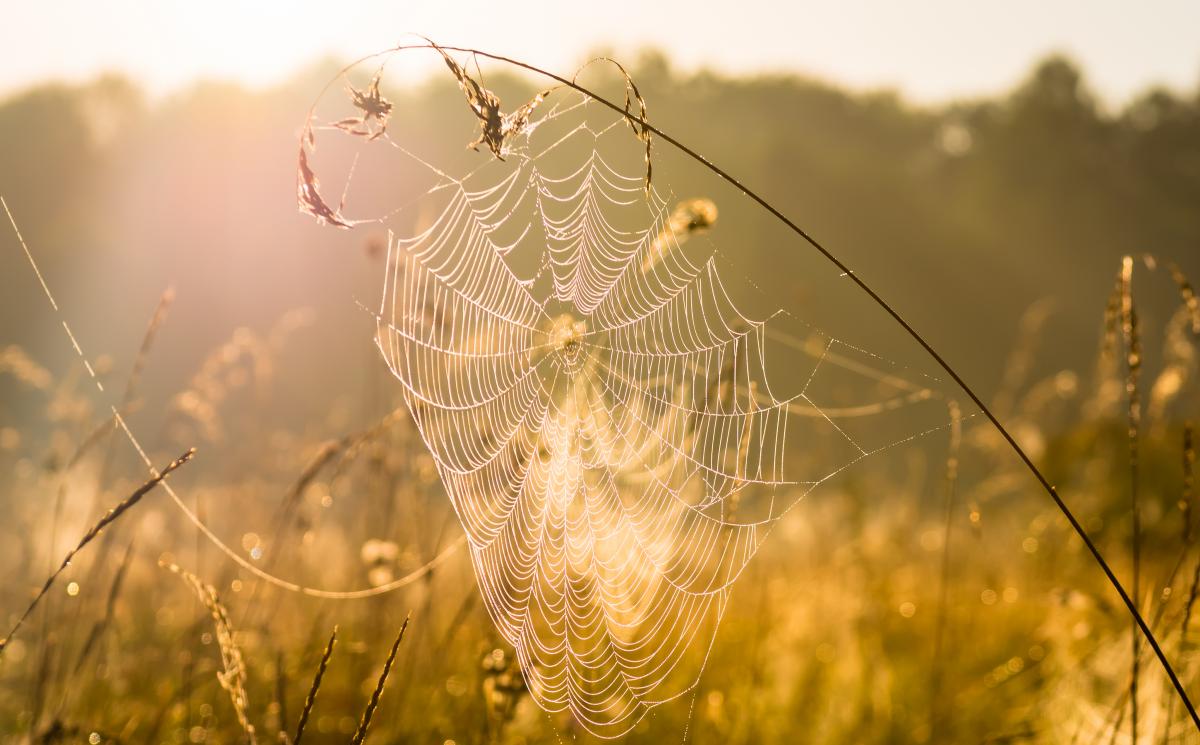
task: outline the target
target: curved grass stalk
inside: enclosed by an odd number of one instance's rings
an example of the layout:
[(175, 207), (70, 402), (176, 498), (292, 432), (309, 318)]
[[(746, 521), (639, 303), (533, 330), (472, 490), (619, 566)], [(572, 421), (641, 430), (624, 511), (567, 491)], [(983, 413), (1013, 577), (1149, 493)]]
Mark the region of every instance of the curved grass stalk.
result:
[(1083, 526), (1053, 485), (994, 412), (941, 353), (895, 308), (830, 250), (764, 198), (732, 175), (668, 133), (646, 121), (645, 117), (596, 93), (572, 80), (525, 62), (473, 48), (437, 45), (430, 42), (400, 45), (362, 58), (344, 67), (343, 72), (369, 59), (405, 49), (430, 49), (460, 52), (507, 64), (544, 77), (584, 95), (627, 119), (631, 124), (671, 145), (747, 196), (809, 245), (847, 277), (914, 340), (945, 373), (989, 421), (1069, 523), (1122, 601), (1145, 640), (1151, 648), (1189, 714), (1196, 729), (1200, 732), (1200, 716), (1162, 647), (1134, 601)]

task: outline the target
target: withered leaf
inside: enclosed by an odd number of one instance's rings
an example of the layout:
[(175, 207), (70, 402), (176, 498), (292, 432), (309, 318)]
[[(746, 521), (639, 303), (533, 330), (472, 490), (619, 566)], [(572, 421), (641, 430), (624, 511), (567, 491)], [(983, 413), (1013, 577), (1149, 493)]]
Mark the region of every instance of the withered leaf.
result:
[(500, 101), (494, 93), (484, 88), (467, 74), (465, 70), (447, 53), (435, 44), (432, 46), (440, 53), (451, 72), (455, 77), (466, 97), (470, 108), (480, 120), (481, 132), (480, 137), (468, 146), (476, 149), (480, 143), (487, 144), (495, 156), (502, 159), (501, 150), (503, 143), (502, 127), (503, 117), (500, 111)]
[(352, 223), (346, 220), (340, 213), (341, 205), (336, 209), (331, 208), (320, 194), (318, 179), (308, 162), (308, 154), (315, 144), (311, 125), (306, 125), (301, 141), (298, 154), (297, 191), (298, 204), (300, 211), (316, 218), (318, 222), (347, 230), (352, 227)]
[[(357, 117), (346, 118), (333, 123), (333, 126), (356, 136), (363, 136), (373, 140), (383, 135), (386, 131), (389, 118), (394, 105), (380, 94), (379, 85), (382, 70), (375, 74), (365, 91), (358, 89), (351, 85), (348, 86), (352, 104), (362, 113)], [(376, 126), (372, 128), (372, 121)]]
[(437, 45), (430, 41), (431, 46), (439, 52), (464, 93), (471, 109), (480, 120), (480, 135), (467, 146), (478, 151), (479, 144), (486, 145), (496, 158), (504, 160), (503, 153), (506, 142), (521, 133), (527, 128), (531, 114), (554, 89), (548, 89), (537, 94), (533, 99), (507, 115), (502, 114), (498, 96), (475, 81), (453, 58)]
[[(637, 137), (645, 143), (645, 157), (646, 171), (644, 188), (648, 194), (651, 188), (652, 172), (651, 147), (651, 134), (648, 127), (646, 103), (632, 78), (622, 65), (613, 61), (625, 79), (626, 85), (626, 92), (624, 106), (626, 120)], [(631, 107), (634, 99), (638, 105), (639, 111), (636, 119), (632, 116)]]

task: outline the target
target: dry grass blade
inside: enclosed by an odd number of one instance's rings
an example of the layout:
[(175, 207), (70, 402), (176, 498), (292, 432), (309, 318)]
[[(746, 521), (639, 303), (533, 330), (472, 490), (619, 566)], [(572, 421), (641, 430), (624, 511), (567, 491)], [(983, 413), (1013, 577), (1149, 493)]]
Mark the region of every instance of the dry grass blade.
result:
[[(1192, 502), (1194, 497), (1194, 469), (1196, 457), (1193, 426), (1191, 422), (1186, 422), (1184, 426), (1182, 451), (1183, 483), (1179, 505), (1183, 516), (1183, 532), (1184, 555), (1190, 545), (1192, 532), (1191, 517), (1193, 510)], [(1188, 635), (1191, 618), (1200, 588), (1200, 560), (1194, 567), (1191, 583), (1180, 624), (1179, 651), (1181, 658), (1188, 652)], [(1173, 713), (1176, 701), (1172, 699), (1169, 707), (1167, 720), (1168, 724), (1173, 720)]]
[(175, 299), (175, 290), (173, 286), (168, 286), (164, 291), (161, 296), (145, 332), (122, 396), (122, 401), (119, 408), (123, 410), (128, 407), (131, 403), (159, 329), (166, 321), (171, 306)]
[(458, 82), (459, 86), (466, 96), (468, 104), (472, 111), (480, 120), (481, 133), (478, 139), (468, 146), (475, 148), (481, 143), (486, 144), (496, 157), (502, 159), (503, 133), (502, 135), (503, 117), (500, 111), (500, 101), (496, 95), (469, 76), (465, 70), (446, 52), (437, 45), (430, 41), (434, 49), (440, 53), (447, 66)]
[(1105, 304), (1103, 327), (1104, 331), (1101, 355), (1104, 361), (1111, 361), (1116, 358), (1120, 328), (1121, 299), (1122, 285), (1119, 276), (1117, 281)]
[(508, 115), (503, 115), (499, 97), (472, 78), (449, 54), (436, 44), (429, 40), (433, 49), (439, 52), (467, 98), (468, 104), (480, 121), (480, 136), (467, 146), (477, 150), (479, 145), (485, 144), (497, 159), (502, 160), (506, 143), (526, 129), (533, 112), (554, 89), (548, 89), (538, 93), (529, 101)]
[(131, 540), (127, 547), (112, 582), (106, 602), (104, 615), (101, 620), (94, 624), (80, 652), (74, 668), (76, 673), (80, 671), (99, 640), (112, 622), (116, 611), (116, 606), (133, 553), (134, 544)]
[(351, 741), (351, 745), (361, 745), (365, 739), (372, 718), (377, 707), (399, 647), (410, 619), (410, 615), (404, 621), (387, 658), (378, 682), (365, 710), (355, 733)]
[(270, 708), (274, 709), (277, 715), (277, 738), (282, 744), (287, 742), (286, 724), (288, 720), (287, 711), (287, 700), (288, 682), (286, 669), (284, 661), (284, 653), (282, 648), (276, 648), (275, 681), (275, 699), (272, 703)]
[(247, 676), (245, 663), (240, 649), (235, 642), (234, 633), (227, 610), (221, 603), (215, 588), (175, 564), (160, 563), (160, 566), (179, 576), (194, 592), (211, 614), (213, 618), (224, 670), (217, 673), (219, 684), (228, 692), (239, 723), (251, 745), (256, 743), (255, 728), (249, 720), (247, 696), (245, 686)]
[[(615, 60), (608, 57), (598, 57), (588, 62), (584, 67), (596, 62), (609, 63), (617, 68), (624, 80), (625, 86), (625, 94), (623, 110), (626, 121), (637, 138), (645, 144), (645, 159), (646, 169), (644, 181), (645, 191), (649, 194), (652, 178), (651, 145), (652, 131), (648, 122), (648, 110), (645, 100), (633, 79), (624, 66)], [(636, 115), (632, 111), (635, 102), (639, 110)], [(577, 72), (571, 83), (578, 78)]]
[[(1177, 287), (1181, 304), (1168, 323), (1162, 348), (1163, 364), (1157, 376), (1149, 387), (1142, 418), (1157, 421), (1162, 419), (1166, 408), (1186, 387), (1200, 365), (1194, 338), (1200, 335), (1200, 302), (1190, 281), (1177, 264), (1168, 261), (1166, 268)], [(1148, 270), (1160, 269), (1160, 261), (1153, 254), (1145, 254), (1141, 257)], [(1123, 291), (1123, 280), (1119, 278), (1117, 285), (1117, 296)], [(1120, 296), (1116, 300), (1118, 305), (1116, 315), (1120, 316)]]
[(1172, 262), (1168, 267), (1171, 274), (1179, 288), (1183, 305), (1187, 308), (1191, 317), (1191, 326), (1193, 334), (1200, 334), (1200, 303), (1195, 290), (1182, 270)]
[(114, 522), (135, 505), (171, 473), (191, 459), (195, 452), (194, 447), (180, 456), (109, 511), (87, 532), (79, 542), (65, 557), (58, 568), (47, 579), (39, 592), (19, 618), (7, 636), (0, 640), (0, 656), (13, 637), (59, 576), (69, 566), (75, 555), (93, 540), (108, 526)]
[(337, 639), (338, 627), (335, 626), (325, 648), (316, 673), (309, 691), (306, 697), (297, 727), (296, 734), (293, 741), (294, 745), (298, 745), (301, 741), (307, 722), (314, 704)]
[(319, 181), (308, 162), (308, 154), (316, 147), (311, 124), (307, 124), (301, 138), (298, 155), (297, 180), (297, 198), (300, 211), (317, 219), (320, 223), (339, 228), (348, 229), (352, 227), (352, 223), (346, 220), (341, 214), (341, 205), (336, 209), (331, 208), (321, 195)]
[[(1127, 409), (1130, 481), (1132, 572), (1131, 593), (1135, 604), (1140, 600), (1140, 559), (1141, 549), (1139, 495), (1139, 445), (1141, 414), (1141, 406), (1139, 394), (1139, 381), (1141, 369), (1141, 347), (1137, 314), (1134, 306), (1132, 287), (1134, 261), (1132, 256), (1124, 256), (1118, 282), (1120, 290), (1119, 318), (1125, 354)], [(1130, 684), (1131, 737), (1136, 743), (1138, 728), (1138, 671), (1140, 660), (1140, 638), (1135, 624), (1132, 635), (1132, 670)]]
[[(968, 398), (1000, 436), (1069, 524), (1128, 612), (1158, 660), (1195, 728), (1200, 732), (1200, 715), (1175, 669), (1136, 603), (1126, 590), (1102, 552), (1054, 485), (996, 413), (936, 347), (869, 283), (833, 252), (756, 191), (669, 133), (648, 123), (642, 118), (642, 128), (670, 144), (686, 156), (744, 194), (834, 266), (895, 322), (938, 366)], [(628, 115), (619, 105), (573, 81), (526, 62), (477, 49), (446, 47), (453, 50), (474, 54), (538, 74), (579, 92), (611, 110)]]
[(323, 442), (283, 498), (274, 518), (274, 528), (272, 537), (271, 566), (280, 554), (278, 545), (296, 509), (300, 503), (305, 490), (325, 467), (341, 454), (347, 445), (348, 439), (343, 438)]
[(68, 471), (78, 464), (97, 444), (103, 440), (104, 436), (112, 432), (116, 426), (115, 417), (109, 417), (100, 422), (81, 442), (62, 467), (62, 471)]
[[(165, 321), (170, 307), (174, 300), (175, 292), (173, 287), (168, 287), (162, 294), (145, 332), (131, 371), (127, 380), (120, 404), (116, 410), (123, 415), (127, 415), (132, 406), (135, 392), (158, 330)], [(90, 450), (108, 434), (116, 430), (118, 426), (115, 415), (104, 420), (87, 435), (69, 458), (63, 467), (64, 471), (69, 470), (79, 463)]]
[(1196, 342), (1197, 335), (1192, 332), (1192, 320), (1190, 310), (1185, 306), (1180, 306), (1167, 322), (1161, 344), (1161, 367), (1149, 386), (1145, 413), (1153, 422), (1165, 421), (1167, 407), (1189, 388), (1189, 384), (1200, 369), (1200, 347)]
[[(1185, 534), (1190, 540), (1191, 529), (1190, 525), (1194, 499), (1196, 451), (1194, 441), (1194, 431), (1192, 423), (1188, 422), (1185, 426), (1183, 437), (1183, 486), (1180, 503), (1185, 515)], [(1200, 561), (1198, 561), (1194, 570), (1190, 589), (1181, 624), (1181, 645), (1186, 644), (1190, 620), (1200, 587)]]

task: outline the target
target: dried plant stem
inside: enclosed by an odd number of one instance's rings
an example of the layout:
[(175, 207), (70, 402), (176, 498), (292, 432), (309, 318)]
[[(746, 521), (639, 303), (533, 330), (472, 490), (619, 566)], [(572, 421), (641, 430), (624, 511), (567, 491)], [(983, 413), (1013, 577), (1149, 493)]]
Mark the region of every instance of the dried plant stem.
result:
[(357, 729), (351, 741), (351, 745), (361, 745), (364, 741), (374, 713), (377, 707), (398, 650), (411, 616), (404, 621), (394, 642), (384, 666), (376, 687), (365, 709)]
[(74, 668), (75, 673), (79, 672), (99, 639), (111, 623), (115, 615), (117, 600), (123, 586), (124, 578), (133, 554), (134, 544), (131, 540), (125, 551), (111, 584), (105, 607), (105, 612), (101, 620), (95, 623), (80, 652)]
[(304, 703), (293, 742), (296, 745), (300, 744), (306, 725), (313, 707), (337, 639), (338, 627), (335, 625), (324, 651), (311, 686)]
[[(1193, 426), (1190, 421), (1184, 423), (1182, 451), (1183, 484), (1178, 505), (1182, 513), (1183, 531), (1182, 537), (1183, 551), (1166, 587), (1173, 586), (1175, 575), (1186, 557), (1191, 543), (1192, 527), (1192, 502), (1193, 498), (1195, 453), (1193, 438)], [(1200, 586), (1200, 560), (1194, 568), (1189, 592), (1182, 615), (1178, 647), (1181, 659), (1187, 648), (1190, 619)], [(1166, 722), (1164, 729), (1164, 743), (1170, 734), (1170, 723), (1174, 720), (1175, 699), (1172, 699), (1167, 707)], [(1185, 292), (1184, 300), (1186, 305), (1188, 297)]]
[(1054, 486), (995, 413), (932, 344), (867, 282), (827, 248), (758, 193), (687, 145), (623, 106), (571, 80), (532, 64), (474, 48), (427, 43), (398, 45), (380, 53), (369, 55), (347, 65), (344, 71), (381, 54), (411, 49), (432, 49), (466, 53), (510, 65), (544, 77), (582, 94), (636, 124), (648, 138), (651, 134), (668, 143), (747, 196), (815, 250), (840, 271), (903, 329), (954, 382), (997, 431), (1069, 523), (1120, 598), (1153, 651), (1187, 710), (1196, 729), (1200, 732), (1200, 715), (1149, 625), (1099, 549)]
[[(463, 534), (428, 563), (386, 584), (363, 589), (340, 591), (306, 586), (283, 578), (266, 571), (256, 563), (232, 548), (206, 524), (199, 508), (193, 511), (166, 481), (162, 486), (175, 506), (197, 530), (196, 543), (206, 540), (220, 551), (225, 558), (259, 579), (284, 590), (312, 597), (331, 599), (356, 599), (376, 596), (415, 582), (427, 576), (448, 560), (467, 543), (467, 535)], [(3, 195), (0, 195), (0, 208), (4, 211), (19, 245), (52, 310), (58, 317), (62, 328), (73, 349), (99, 391), (103, 394), (105, 389), (65, 318), (16, 222)], [(141, 441), (135, 435), (116, 406), (109, 406), (117, 425), (142, 462), (151, 470), (153, 466)]]
[(1192, 333), (1200, 334), (1200, 299), (1187, 277), (1175, 263), (1168, 264), (1168, 270), (1176, 283), (1180, 293), (1182, 305), (1187, 309), (1191, 322)]
[(1188, 598), (1181, 623), (1181, 644), (1187, 641), (1187, 635), (1191, 617), (1198, 594), (1200, 594), (1200, 561), (1198, 561), (1194, 569)]
[(0, 640), (0, 656), (4, 652), (10, 641), (56, 580), (69, 565), (77, 553), (92, 541), (108, 526), (114, 522), (135, 505), (170, 474), (190, 460), (195, 453), (195, 449), (191, 448), (168, 465), (104, 515), (83, 537), (79, 542), (65, 557), (58, 568), (47, 579), (39, 592), (19, 618), (7, 636)]
[[(1141, 409), (1139, 393), (1139, 380), (1141, 368), (1141, 349), (1137, 316), (1132, 293), (1133, 256), (1124, 256), (1118, 281), (1120, 302), (1120, 321), (1124, 351), (1126, 382), (1130, 490), (1132, 581), (1131, 585), (1134, 602), (1140, 602), (1140, 574), (1141, 534), (1139, 499), (1139, 456)], [(1132, 741), (1137, 743), (1138, 725), (1138, 670), (1140, 658), (1140, 640), (1135, 622), (1131, 636), (1132, 652), (1130, 690), (1130, 724)]]
[(284, 654), (282, 648), (276, 648), (276, 695), (275, 704), (278, 708), (278, 734), (280, 742), (286, 742), (287, 702), (287, 693), (288, 683), (284, 660)]
[[(1181, 497), (1181, 504), (1186, 505), (1186, 514), (1190, 515), (1193, 508), (1192, 502), (1194, 498), (1196, 452), (1194, 444), (1194, 433), (1193, 426), (1190, 422), (1185, 425), (1183, 439), (1183, 489)], [(1194, 570), (1191, 585), (1182, 620), (1180, 646), (1186, 645), (1191, 616), (1200, 588), (1200, 559)]]
[(218, 682), (229, 694), (237, 718), (250, 745), (256, 745), (256, 731), (249, 719), (249, 704), (245, 686), (247, 675), (245, 663), (240, 649), (237, 645), (227, 609), (222, 604), (215, 588), (176, 564), (166, 564), (160, 562), (160, 566), (177, 575), (192, 589), (211, 615), (214, 622), (217, 640), (222, 660), (223, 670), (217, 672)]
[[(998, 432), (1068, 521), (1119, 596), (1161, 664), (1189, 713), (1196, 728), (1200, 732), (1200, 716), (1171, 664), (1137, 606), (1087, 532), (1052, 484), (995, 414), (949, 362), (894, 308), (854, 271), (803, 229), (762, 197), (725, 171), (683, 143), (643, 120), (641, 126), (704, 166), (757, 203), (834, 265), (897, 323), (942, 369), (967, 396)], [(456, 51), (472, 51), (484, 57), (503, 62), (546, 76), (572, 88), (620, 114), (630, 117), (621, 106), (573, 82), (532, 65), (506, 57), (473, 50), (442, 47)]]
[[(158, 330), (165, 321), (170, 306), (174, 299), (174, 290), (169, 286), (162, 295), (145, 332), (119, 404), (116, 408), (118, 412), (128, 414), (134, 402), (134, 394)], [(68, 470), (74, 466), (100, 441), (107, 435), (118, 430), (119, 425), (115, 416), (106, 418), (87, 435), (64, 465), (63, 470)], [(99, 483), (105, 483), (112, 455), (112, 444), (110, 439), (105, 455)]]

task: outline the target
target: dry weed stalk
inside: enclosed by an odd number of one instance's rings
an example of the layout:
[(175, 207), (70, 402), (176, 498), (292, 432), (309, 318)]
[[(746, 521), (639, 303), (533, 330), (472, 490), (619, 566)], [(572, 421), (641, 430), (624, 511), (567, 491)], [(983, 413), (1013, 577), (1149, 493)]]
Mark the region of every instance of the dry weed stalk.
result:
[[(535, 72), (546, 73), (528, 65), (473, 50), (441, 46), (426, 37), (427, 47), (439, 53), (467, 99), (468, 106), (479, 121), (480, 134), (468, 147), (477, 150), (484, 144), (497, 159), (503, 160), (509, 142), (529, 129), (532, 115), (548, 96), (560, 87), (568, 87), (608, 104), (576, 83), (579, 72), (570, 80), (550, 75), (559, 84), (538, 92), (528, 101), (509, 113), (503, 113), (499, 97), (472, 77), (447, 51), (462, 51), (512, 63)], [(309, 117), (302, 130), (297, 157), (297, 198), (299, 210), (317, 219), (319, 223), (345, 229), (352, 227), (357, 223), (342, 216), (345, 196), (335, 209), (321, 195), (319, 180), (308, 159), (316, 148), (312, 108)], [(364, 91), (349, 85), (352, 105), (359, 111), (359, 115), (334, 121), (329, 126), (372, 141), (384, 135), (394, 105), (379, 92), (379, 71)], [(629, 72), (617, 61), (607, 57), (600, 57), (589, 61), (580, 70), (595, 62), (610, 63), (621, 73), (625, 87), (624, 105), (621, 113), (637, 139), (645, 144), (645, 191), (649, 196), (652, 180), (652, 136), (656, 131), (648, 123), (646, 102)], [(379, 124), (376, 129), (371, 127), (372, 119)], [(392, 52), (412, 47), (399, 46)]]
[(255, 728), (249, 719), (248, 702), (245, 686), (247, 676), (245, 663), (240, 649), (237, 645), (227, 609), (222, 605), (216, 590), (193, 574), (175, 564), (167, 564), (160, 562), (160, 566), (180, 577), (194, 592), (211, 614), (214, 621), (218, 645), (222, 658), (223, 670), (217, 673), (218, 682), (229, 694), (237, 719), (251, 745), (256, 743)]
[[(1130, 486), (1132, 579), (1131, 588), (1134, 603), (1140, 603), (1140, 559), (1139, 454), (1141, 411), (1139, 388), (1142, 355), (1138, 319), (1133, 300), (1132, 284), (1134, 260), (1132, 256), (1124, 256), (1118, 280), (1119, 292), (1119, 320), (1123, 344), (1126, 376), (1125, 385), (1127, 408)], [(1138, 670), (1140, 662), (1140, 638), (1135, 624), (1131, 637), (1132, 651), (1130, 690), (1130, 722), (1132, 739), (1136, 743), (1138, 730)]]
[(124, 584), (124, 579), (131, 562), (134, 546), (131, 540), (125, 551), (112, 581), (106, 601), (104, 616), (94, 624), (79, 654), (74, 670), (78, 673), (90, 655), (96, 644), (111, 624), (116, 612), (116, 604)]
[[(1185, 518), (1189, 527), (1185, 527), (1190, 542), (1190, 515), (1194, 509), (1195, 485), (1195, 472), (1196, 454), (1193, 425), (1189, 422), (1185, 425), (1183, 437), (1183, 486), (1180, 503), (1184, 510)], [(1200, 561), (1198, 561), (1194, 570), (1190, 589), (1181, 624), (1181, 646), (1186, 645), (1191, 616), (1200, 588)]]
[(315, 139), (310, 120), (304, 127), (298, 153), (297, 180), (297, 198), (300, 211), (317, 219), (319, 223), (343, 229), (350, 229), (354, 225), (341, 215), (342, 204), (335, 208), (330, 207), (321, 194), (319, 180), (309, 164), (308, 155), (315, 150)]
[(108, 526), (114, 522), (135, 505), (171, 473), (189, 461), (195, 453), (195, 449), (191, 448), (168, 465), (109, 511), (87, 532), (73, 549), (68, 552), (58, 568), (47, 579), (38, 593), (16, 622), (14, 626), (6, 637), (0, 640), (0, 656), (23, 623), (49, 590), (53, 583), (70, 564), (76, 554), (92, 541)]
[[(557, 82), (622, 115), (647, 143), (648, 155), (650, 135), (657, 136), (749, 198), (836, 268), (899, 326), (944, 372), (982, 414), (1067, 521), (1118, 596), (1158, 660), (1196, 729), (1200, 732), (1200, 716), (1187, 691), (1135, 600), (1126, 589), (1095, 542), (1047, 476), (996, 413), (943, 355), (890, 303), (844, 261), (757, 192), (683, 142), (646, 121), (644, 104), (639, 117), (630, 112), (630, 95), (642, 102), (640, 94), (630, 85), (627, 89), (624, 107), (569, 79), (537, 66), (509, 57), (472, 48), (456, 47), (438, 47), (429, 41), (429, 47), (466, 53), (511, 65)], [(302, 165), (306, 165), (304, 152), (312, 137), (311, 126), (306, 126), (301, 142)], [(321, 219), (321, 215), (312, 211), (302, 190), (301, 209)], [(390, 51), (413, 48), (400, 45)], [(651, 171), (647, 168), (647, 190)]]
[(378, 681), (360, 721), (357, 729), (351, 740), (351, 745), (361, 745), (365, 739), (373, 716), (377, 707), (401, 642), (412, 615), (405, 619), (393, 644)]
[(1191, 319), (1191, 326), (1193, 334), (1200, 334), (1200, 301), (1194, 288), (1187, 277), (1175, 263), (1168, 263), (1168, 269), (1179, 289), (1183, 307), (1187, 309)]
[[(649, 125), (647, 104), (632, 77), (622, 65), (611, 58), (604, 57), (599, 60), (610, 63), (616, 67), (624, 78), (625, 86), (624, 112), (626, 121), (635, 135), (645, 146), (644, 158), (646, 169), (644, 179), (644, 189), (649, 195), (652, 182), (652, 161), (651, 157), (652, 139), (652, 129)], [(638, 112), (635, 116), (632, 111), (632, 106), (635, 101), (638, 106)]]
[(300, 744), (309, 716), (313, 707), (337, 639), (338, 627), (335, 626), (325, 648), (311, 686), (304, 703), (293, 742), (296, 745)]
[(166, 321), (171, 306), (174, 302), (176, 293), (173, 286), (168, 286), (163, 292), (144, 333), (143, 338), (136, 356), (123, 393), (119, 409), (124, 410), (132, 403), (136, 390), (159, 329)]
[(485, 144), (497, 159), (502, 160), (507, 142), (525, 130), (533, 112), (554, 89), (542, 90), (530, 100), (509, 114), (502, 114), (500, 98), (475, 80), (445, 51), (427, 38), (432, 48), (439, 52), (465, 95), (470, 108), (480, 121), (480, 135), (467, 146), (478, 151), (478, 145)]
[[(1190, 281), (1177, 264), (1168, 261), (1166, 268), (1177, 288), (1180, 303), (1178, 308), (1167, 324), (1163, 350), (1163, 368), (1151, 386), (1146, 414), (1151, 419), (1161, 419), (1167, 405), (1182, 391), (1189, 380), (1195, 375), (1200, 362), (1195, 344), (1195, 337), (1200, 336), (1200, 302)], [(1151, 270), (1159, 269), (1159, 260), (1152, 255), (1146, 253), (1142, 258), (1146, 267)]]

